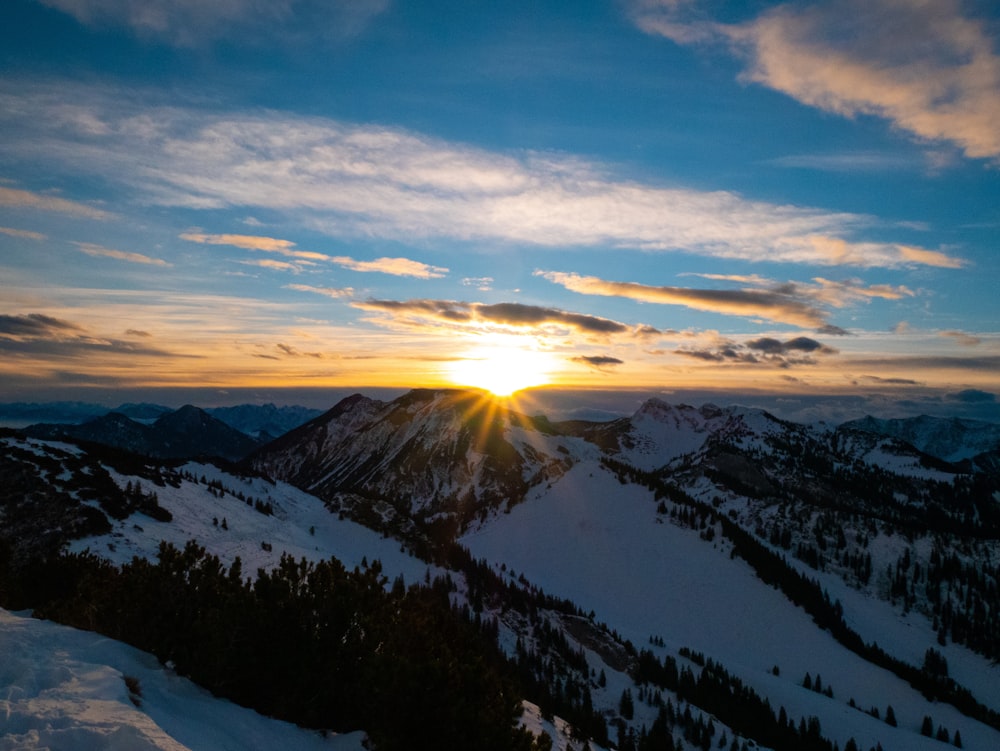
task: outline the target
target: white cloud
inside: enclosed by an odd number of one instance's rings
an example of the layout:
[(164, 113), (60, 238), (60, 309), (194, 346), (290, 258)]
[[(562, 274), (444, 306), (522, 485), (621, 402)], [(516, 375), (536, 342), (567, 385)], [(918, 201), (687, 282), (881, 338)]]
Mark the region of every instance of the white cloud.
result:
[[(109, 91), (74, 89), (38, 93), (37, 86), (30, 95), (1, 94), (0, 124), (7, 123), (10, 136), (0, 150), (41, 165), (57, 157), (60, 165), (124, 185), (147, 203), (196, 209), (234, 208), (283, 212), (304, 225), (341, 237), (371, 236), (399, 240), (446, 238), (468, 242), (497, 241), (554, 247), (614, 247), (661, 251), (680, 251), (725, 258), (865, 267), (923, 264), (956, 268), (962, 262), (938, 250), (864, 240), (863, 232), (880, 223), (873, 217), (750, 200), (733, 192), (696, 190), (643, 183), (614, 175), (607, 166), (555, 154), (492, 152), (388, 127), (353, 125), (326, 119), (297, 117), (280, 113), (212, 114), (196, 109), (142, 107), (128, 104)], [(109, 135), (83, 133), (64, 122), (49, 124), (49, 109), (65, 106), (67, 99), (92, 109), (93, 118), (108, 124)], [(206, 243), (253, 236), (187, 234)], [(272, 252), (290, 251), (289, 246), (274, 246)]]
[(13, 237), (36, 240), (43, 240), (47, 238), (47, 236), (38, 232), (6, 227), (0, 227), (0, 234), (4, 234)]
[(204, 244), (227, 245), (247, 249), (275, 252), (289, 250), (295, 246), (294, 242), (277, 238), (232, 234), (209, 234), (188, 232), (180, 234), (179, 238), (192, 242)]
[(93, 257), (104, 257), (139, 264), (166, 267), (172, 265), (165, 261), (165, 260), (134, 252), (123, 251), (104, 247), (96, 244), (83, 242), (76, 242), (75, 244), (84, 253)]
[(103, 220), (108, 219), (113, 215), (108, 212), (101, 210), (80, 202), (64, 199), (60, 197), (0, 186), (0, 206), (5, 206), (61, 213), (84, 218)]
[(632, 4), (632, 16), (641, 29), (686, 44), (728, 40), (747, 59), (746, 79), (782, 92), (807, 105), (848, 117), (867, 114), (882, 117), (921, 140), (949, 142), (958, 146), (968, 157), (1000, 159), (1000, 56), (986, 24), (964, 14), (960, 0), (828, 0), (811, 4), (779, 4), (746, 23), (724, 25), (706, 17), (695, 4), (673, 0), (638, 0)]
[(317, 287), (308, 285), (296, 284), (284, 285), (288, 289), (322, 295), (334, 299), (348, 299), (354, 296), (354, 289), (349, 287), (344, 288)]
[(369, 261), (362, 261), (347, 257), (340, 256), (329, 258), (332, 262), (354, 271), (365, 272), (375, 272), (398, 276), (404, 276), (422, 279), (441, 278), (445, 276), (450, 269), (435, 266), (405, 258), (394, 258), (384, 257)]
[(203, 0), (38, 0), (43, 4), (69, 14), (83, 24), (96, 27), (125, 27), (140, 36), (158, 39), (180, 47), (195, 47), (222, 37), (237, 37), (243, 42), (270, 39), (293, 41), (308, 33), (327, 38), (345, 38), (355, 36), (388, 6), (388, 0), (214, 0), (207, 2)]

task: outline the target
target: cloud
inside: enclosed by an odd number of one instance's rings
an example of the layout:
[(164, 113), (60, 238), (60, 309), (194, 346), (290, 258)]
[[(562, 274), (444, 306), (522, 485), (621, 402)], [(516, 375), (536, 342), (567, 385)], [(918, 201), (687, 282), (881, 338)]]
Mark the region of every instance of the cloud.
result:
[(63, 358), (87, 357), (94, 354), (161, 355), (165, 353), (160, 350), (137, 346), (131, 342), (91, 335), (82, 327), (72, 322), (43, 314), (32, 313), (21, 315), (0, 314), (0, 352), (13, 357), (22, 356), (39, 356)]
[(939, 252), (908, 246), (897, 246), (900, 256), (905, 263), (917, 265), (925, 265), (943, 268), (963, 268), (966, 264), (965, 260)]
[[(395, 240), (446, 238), (467, 243), (502, 242), (541, 247), (616, 247), (747, 260), (869, 267), (896, 267), (921, 264), (956, 267), (962, 263), (941, 250), (870, 240), (864, 234), (884, 224), (871, 216), (755, 201), (728, 191), (704, 191), (639, 182), (617, 174), (613, 167), (562, 154), (531, 152), (493, 152), (396, 128), (269, 112), (216, 114), (203, 109), (146, 105), (113, 89), (40, 83), (22, 92), (0, 84), (0, 124), (6, 132), (0, 151), (40, 166), (69, 163), (75, 169), (131, 191), (144, 203), (197, 210), (225, 209), (279, 213), (302, 226), (340, 238), (374, 237)], [(390, 265), (386, 258), (368, 262), (342, 258), (345, 262)], [(285, 245), (271, 252), (298, 252)], [(445, 273), (428, 266), (421, 273)]]
[(726, 25), (706, 17), (699, 6), (675, 0), (641, 0), (632, 5), (632, 16), (641, 29), (685, 45), (727, 41), (747, 62), (744, 78), (784, 93), (809, 106), (847, 117), (871, 115), (883, 118), (921, 140), (953, 143), (971, 158), (1000, 159), (1000, 58), (985, 22), (964, 15), (960, 0), (917, 2), (913, 0), (828, 0), (814, 3), (777, 5), (746, 22)]
[(839, 308), (855, 302), (873, 299), (899, 300), (905, 297), (913, 297), (916, 293), (904, 285), (898, 286), (883, 284), (866, 286), (858, 280), (847, 280), (835, 281), (816, 276), (813, 280), (817, 286), (811, 287), (799, 284), (794, 285), (798, 294), (806, 295), (815, 300)]
[(294, 358), (305, 357), (318, 359), (322, 359), (326, 356), (320, 352), (303, 352), (298, 350), (292, 346), (282, 343), (278, 343), (274, 347), (285, 356)]
[(961, 357), (937, 355), (908, 355), (893, 357), (860, 357), (852, 360), (852, 365), (858, 368), (868, 368), (882, 370), (933, 371), (982, 372), (991, 376), (1000, 371), (1000, 355), (986, 355), (975, 357)]
[(165, 267), (172, 266), (164, 260), (133, 252), (129, 252), (106, 248), (97, 244), (82, 242), (74, 242), (82, 252), (93, 257), (103, 257), (126, 261), (126, 262)]
[(420, 262), (405, 258), (379, 258), (372, 261), (361, 261), (348, 257), (338, 256), (328, 259), (334, 263), (354, 271), (363, 272), (376, 272), (399, 276), (403, 276), (423, 279), (436, 278), (442, 278), (448, 273), (449, 269), (430, 265)]
[(260, 260), (250, 260), (240, 261), (240, 264), (280, 271), (286, 271), (294, 273), (299, 273), (303, 270), (300, 264), (270, 259), (262, 259)]
[(68, 321), (41, 314), (28, 314), (24, 315), (0, 315), (0, 336), (23, 337), (37, 337), (61, 335), (67, 332), (78, 332), (83, 331), (80, 327)]
[(998, 397), (993, 393), (975, 389), (967, 389), (955, 393), (951, 393), (946, 395), (947, 400), (971, 404), (978, 404), (995, 403)]
[(336, 299), (352, 298), (354, 294), (354, 289), (349, 287), (343, 288), (317, 287), (308, 285), (296, 284), (288, 284), (284, 288), (305, 292), (317, 294)]
[(880, 384), (895, 385), (920, 385), (920, 382), (909, 378), (893, 377), (883, 377), (871, 375), (862, 375), (856, 380)]
[[(443, 277), (449, 270), (445, 268), (433, 266), (406, 258), (380, 258), (370, 261), (357, 260), (346, 256), (331, 256), (317, 252), (297, 250), (293, 241), (268, 237), (234, 234), (208, 234), (189, 232), (180, 235), (181, 239), (204, 244), (225, 245), (259, 251), (271, 252), (305, 261), (326, 261), (358, 272), (375, 272), (424, 279)], [(294, 264), (275, 262), (251, 262), (252, 264), (277, 269), (293, 270), (298, 268)]]
[(36, 240), (43, 240), (47, 239), (47, 236), (41, 233), (32, 231), (5, 227), (0, 227), (0, 234), (4, 234), (10, 236), (20, 238)]
[(6, 206), (44, 211), (50, 211), (88, 219), (105, 220), (111, 218), (113, 214), (85, 204), (53, 196), (46, 195), (24, 190), (9, 188), (0, 186), (0, 206)]
[(829, 325), (825, 311), (795, 297), (792, 291), (751, 289), (733, 290), (717, 290), (662, 286), (653, 286), (629, 282), (616, 282), (572, 273), (536, 271), (537, 275), (581, 294), (622, 297), (649, 303), (680, 305), (697, 310), (764, 319), (830, 333), (845, 333), (842, 329)]
[(579, 356), (570, 358), (572, 361), (581, 363), (589, 366), (596, 370), (604, 370), (610, 367), (614, 367), (624, 364), (624, 361), (616, 357), (605, 355), (597, 356)]
[(784, 368), (802, 365), (815, 365), (817, 361), (812, 355), (837, 355), (837, 350), (808, 337), (798, 337), (784, 341), (768, 337), (762, 337), (741, 343), (726, 338), (718, 337), (716, 342), (708, 346), (686, 346), (674, 350), (675, 354), (711, 362), (756, 365)]
[(276, 252), (292, 249), (296, 244), (291, 241), (268, 237), (234, 234), (208, 234), (189, 232), (179, 235), (180, 239), (203, 244), (226, 245), (247, 249)]
[(940, 336), (954, 339), (955, 341), (964, 346), (975, 346), (981, 344), (981, 339), (980, 338), (961, 331), (953, 330), (939, 332)]
[(493, 277), (485, 276), (483, 277), (468, 277), (461, 280), (462, 286), (469, 286), (477, 288), (480, 291), (491, 291), (493, 283), (495, 281)]
[(513, 329), (535, 334), (557, 334), (574, 332), (603, 338), (613, 335), (646, 336), (657, 331), (651, 327), (633, 327), (609, 319), (547, 307), (513, 303), (483, 304), (441, 300), (418, 299), (405, 301), (385, 300), (369, 300), (352, 303), (358, 309), (384, 314), (393, 323), (424, 328), (429, 326), (478, 332)]
[(818, 352), (824, 354), (834, 354), (838, 351), (813, 339), (806, 337), (797, 337), (783, 342), (769, 337), (761, 337), (744, 343), (747, 348), (760, 351), (769, 354), (787, 354), (793, 352)]
[(812, 169), (821, 171), (850, 173), (871, 172), (885, 172), (903, 169), (907, 170), (914, 169), (912, 160), (900, 155), (871, 152), (847, 152), (845, 153), (805, 154), (784, 156), (770, 160), (769, 163), (782, 167)]
[(289, 44), (315, 34), (329, 39), (349, 38), (357, 35), (380, 13), (388, 6), (388, 0), (347, 0), (324, 2), (316, 0), (218, 0), (214, 3), (197, 0), (38, 0), (43, 4), (69, 14), (85, 25), (96, 27), (125, 27), (140, 37), (161, 40), (178, 47), (197, 47), (221, 38), (234, 38), (244, 43), (263, 43), (270, 39)]
[(133, 329), (126, 329), (125, 335), (132, 336), (138, 337), (145, 338), (153, 337), (151, 333), (143, 330)]

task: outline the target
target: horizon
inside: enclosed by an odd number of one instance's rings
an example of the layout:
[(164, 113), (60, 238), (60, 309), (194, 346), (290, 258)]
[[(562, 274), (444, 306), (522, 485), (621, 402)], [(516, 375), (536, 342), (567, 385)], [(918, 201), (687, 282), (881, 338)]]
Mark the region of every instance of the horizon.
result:
[[(540, 415), (557, 422), (566, 420), (607, 421), (631, 416), (649, 400), (658, 399), (674, 406), (688, 405), (697, 409), (710, 404), (721, 407), (741, 407), (764, 410), (779, 418), (805, 424), (825, 423), (834, 425), (868, 416), (883, 419), (903, 419), (924, 416), (947, 419), (969, 419), (1000, 424), (1000, 404), (984, 404), (974, 395), (953, 394), (943, 400), (935, 394), (925, 394), (923, 398), (904, 401), (852, 394), (793, 395), (767, 392), (749, 393), (716, 390), (612, 389), (572, 389), (547, 386), (516, 392), (510, 396), (493, 398), (507, 403), (514, 410), (533, 416)], [(488, 390), (457, 386), (389, 388), (346, 387), (327, 389), (224, 390), (190, 389), (73, 391), (54, 395), (67, 398), (8, 400), (0, 401), (0, 427), (24, 427), (32, 422), (3, 416), (3, 408), (12, 405), (36, 405), (71, 404), (98, 406), (110, 411), (128, 404), (150, 404), (175, 409), (189, 404), (204, 409), (273, 404), (277, 407), (299, 407), (328, 411), (344, 399), (357, 394), (387, 403), (415, 389), (425, 388), (481, 391), (488, 394)]]
[[(682, 394), (692, 402), (768, 404), (778, 416), (956, 416), (1000, 422), (1000, 256), (1000, 8), (960, 0), (720, 4), (653, 0), (522, 3), (500, 8), (377, 0), (342, 5), (296, 0), (265, 13), (248, 0), (204, 6), (152, 0), (10, 0), (0, 16), (0, 402), (57, 401), (72, 393), (97, 403), (135, 401), (129, 394), (304, 394), (466, 387), (544, 395), (562, 411), (623, 409), (633, 394)], [(616, 394), (586, 405), (583, 395)]]

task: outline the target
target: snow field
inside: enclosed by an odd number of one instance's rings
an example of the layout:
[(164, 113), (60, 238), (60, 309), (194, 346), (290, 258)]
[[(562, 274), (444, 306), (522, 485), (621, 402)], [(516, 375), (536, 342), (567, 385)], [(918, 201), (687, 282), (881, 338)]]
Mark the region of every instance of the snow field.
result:
[[(580, 463), (548, 490), (541, 489), (524, 503), (460, 539), (476, 557), (517, 570), (546, 591), (567, 597), (642, 648), (651, 634), (663, 637), (672, 653), (684, 645), (718, 661), (762, 695), (769, 696), (773, 708), (783, 705), (791, 717), (818, 716), (825, 735), (843, 746), (851, 736), (865, 749), (880, 742), (885, 750), (942, 749), (940, 742), (918, 734), (925, 714), (952, 731), (960, 728), (965, 748), (1000, 749), (1000, 733), (960, 714), (948, 705), (931, 704), (902, 680), (853, 654), (816, 626), (805, 612), (790, 603), (781, 592), (761, 582), (746, 563), (700, 539), (697, 532), (656, 521), (656, 505), (647, 489), (623, 484), (596, 463)], [(893, 728), (847, 705), (852, 696), (860, 708), (893, 706), (900, 727)], [(834, 687), (834, 700), (800, 686), (805, 673), (821, 674), (825, 685)], [(776, 664), (781, 672), (776, 678), (770, 671)]]

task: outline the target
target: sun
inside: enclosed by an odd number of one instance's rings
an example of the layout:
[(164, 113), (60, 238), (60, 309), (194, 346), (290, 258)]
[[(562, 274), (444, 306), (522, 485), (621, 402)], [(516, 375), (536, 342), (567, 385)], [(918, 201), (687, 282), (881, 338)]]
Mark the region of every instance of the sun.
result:
[(481, 346), (469, 352), (451, 364), (448, 370), (450, 380), (457, 385), (484, 389), (499, 397), (507, 397), (520, 390), (549, 383), (555, 364), (551, 354), (533, 349), (513, 346), (503, 346), (489, 347)]

